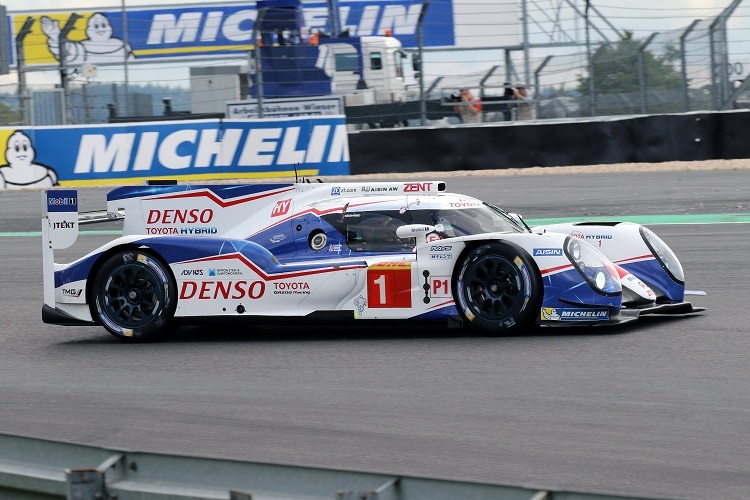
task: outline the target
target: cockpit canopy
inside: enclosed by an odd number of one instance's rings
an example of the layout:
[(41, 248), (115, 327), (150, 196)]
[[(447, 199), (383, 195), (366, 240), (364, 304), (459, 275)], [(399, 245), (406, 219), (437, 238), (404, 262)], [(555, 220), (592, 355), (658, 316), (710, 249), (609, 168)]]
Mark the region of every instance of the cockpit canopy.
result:
[(418, 207), (410, 209), (403, 207), (381, 207), (365, 206), (353, 209), (345, 208), (342, 212), (328, 213), (322, 217), (327, 222), (343, 236), (347, 245), (353, 251), (412, 252), (416, 242), (414, 238), (400, 238), (395, 234), (398, 227), (409, 224), (442, 225), (443, 230), (437, 234), (442, 238), (460, 237), (486, 233), (503, 232), (523, 232), (524, 228), (520, 226), (502, 210), (477, 200), (467, 201), (462, 202), (432, 201), (411, 205)]

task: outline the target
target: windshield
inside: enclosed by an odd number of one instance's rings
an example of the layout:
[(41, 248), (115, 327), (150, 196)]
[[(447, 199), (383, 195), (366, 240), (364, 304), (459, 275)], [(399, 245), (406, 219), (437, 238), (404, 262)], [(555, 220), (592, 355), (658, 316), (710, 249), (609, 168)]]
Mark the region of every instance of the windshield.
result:
[(524, 232), (523, 228), (516, 223), (500, 209), (485, 204), (476, 207), (457, 209), (440, 209), (430, 210), (430, 217), (434, 225), (442, 224), (444, 228), (444, 233), (446, 237), (466, 236), (491, 232)]

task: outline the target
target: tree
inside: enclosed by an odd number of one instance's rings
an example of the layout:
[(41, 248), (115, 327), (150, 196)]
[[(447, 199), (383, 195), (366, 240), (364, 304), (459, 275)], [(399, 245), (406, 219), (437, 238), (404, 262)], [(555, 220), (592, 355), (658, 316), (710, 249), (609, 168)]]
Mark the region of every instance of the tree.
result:
[(5, 104), (0, 102), (0, 125), (18, 125), (20, 122), (20, 115), (15, 111)]
[[(613, 44), (602, 45), (592, 55), (595, 93), (600, 114), (616, 114), (637, 112), (640, 108), (640, 79), (638, 55), (642, 41), (633, 39), (633, 32), (625, 31), (620, 40)], [(679, 89), (683, 84), (681, 75), (670, 63), (674, 58), (674, 54), (668, 51), (662, 56), (656, 56), (647, 49), (643, 51), (643, 64), (647, 91), (662, 91)], [(588, 109), (590, 86), (590, 76), (578, 76), (578, 90), (581, 95), (581, 104), (583, 109)], [(680, 107), (679, 103), (661, 102), (659, 112), (678, 111)], [(649, 105), (649, 111), (658, 111)]]

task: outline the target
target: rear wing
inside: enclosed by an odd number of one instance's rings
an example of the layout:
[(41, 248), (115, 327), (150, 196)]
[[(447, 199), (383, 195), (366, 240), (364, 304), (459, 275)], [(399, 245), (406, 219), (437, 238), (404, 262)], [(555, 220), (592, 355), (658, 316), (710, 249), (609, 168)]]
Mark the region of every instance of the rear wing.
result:
[(68, 248), (74, 244), (78, 236), (78, 199), (76, 190), (51, 190), (42, 192), (41, 207), (42, 216), (41, 220), (43, 249), (42, 253), (43, 259), (44, 303), (49, 306), (55, 308), (54, 283), (54, 250)]
[(51, 190), (42, 192), (41, 205), (41, 222), (43, 249), (44, 303), (51, 307), (55, 307), (54, 290), (54, 250), (69, 248), (76, 242), (79, 232), (79, 225), (92, 223), (107, 222), (124, 219), (124, 211), (109, 212), (105, 211), (98, 211), (79, 213), (78, 208), (78, 198), (76, 190)]

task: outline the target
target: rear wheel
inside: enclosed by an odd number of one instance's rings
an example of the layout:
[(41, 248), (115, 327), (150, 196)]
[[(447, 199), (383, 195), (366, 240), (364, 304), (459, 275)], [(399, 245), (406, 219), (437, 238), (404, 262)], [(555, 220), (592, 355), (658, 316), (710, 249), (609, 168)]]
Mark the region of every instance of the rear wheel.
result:
[(454, 292), (460, 312), (471, 326), (484, 333), (495, 335), (503, 335), (520, 332), (533, 327), (541, 305), (543, 290), (543, 284), (536, 265), (528, 253), (519, 247), (510, 243), (498, 243), (494, 242), (480, 245), (468, 251), (459, 264), (454, 279)]
[(153, 340), (165, 334), (169, 329), (176, 307), (176, 284), (167, 266), (150, 252), (138, 249), (120, 252), (107, 259), (98, 272), (92, 291), (94, 298), (94, 314), (108, 331), (117, 338), (127, 340)]

